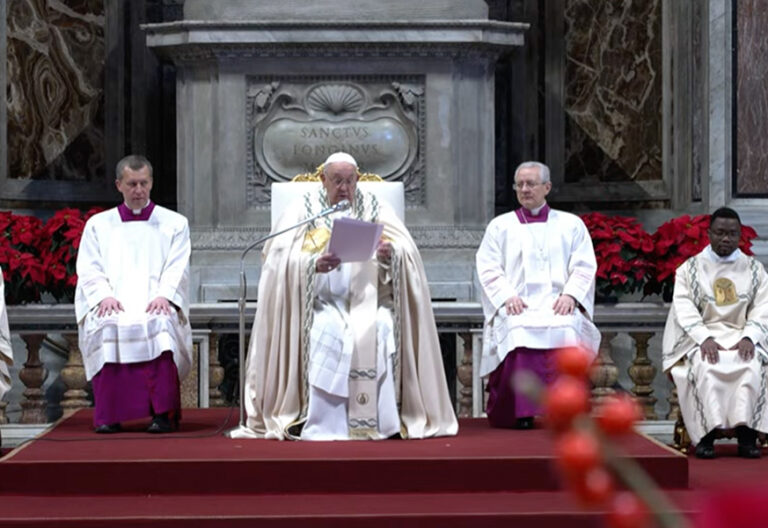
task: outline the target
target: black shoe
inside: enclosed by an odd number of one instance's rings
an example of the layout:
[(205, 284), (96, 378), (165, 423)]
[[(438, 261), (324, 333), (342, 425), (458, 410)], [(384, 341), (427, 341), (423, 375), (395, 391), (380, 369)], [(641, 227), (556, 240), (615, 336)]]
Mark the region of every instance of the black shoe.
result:
[(738, 456), (745, 458), (760, 458), (761, 454), (761, 449), (756, 445), (757, 431), (746, 426), (737, 426), (736, 431), (738, 442)]
[(697, 458), (706, 459), (711, 459), (715, 458), (714, 442), (715, 430), (711, 431), (702, 438), (696, 446), (695, 450), (695, 454)]
[(713, 445), (706, 445), (701, 442), (696, 445), (695, 452), (696, 457), (702, 459), (715, 459), (715, 451)]
[(178, 422), (177, 418), (172, 421), (169, 417), (168, 413), (164, 413), (159, 415), (155, 415), (150, 425), (147, 429), (148, 433), (158, 434), (174, 432), (178, 429)]
[(517, 418), (515, 427), (516, 429), (527, 430), (534, 428), (534, 417), (520, 417), (522, 418)]
[(755, 459), (761, 457), (761, 449), (755, 445), (738, 445), (738, 456), (744, 458), (748, 458)]
[(115, 423), (111, 424), (104, 424), (100, 425), (95, 428), (95, 432), (99, 434), (112, 434), (117, 433), (122, 431), (120, 423)]

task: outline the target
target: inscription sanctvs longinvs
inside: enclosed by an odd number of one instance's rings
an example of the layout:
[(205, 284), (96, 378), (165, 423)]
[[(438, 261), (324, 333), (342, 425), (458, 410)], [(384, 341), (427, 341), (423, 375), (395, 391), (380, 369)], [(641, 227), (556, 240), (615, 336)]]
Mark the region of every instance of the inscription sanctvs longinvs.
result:
[(293, 144), (293, 154), (298, 155), (311, 156), (316, 157), (327, 156), (335, 152), (342, 151), (346, 152), (354, 156), (369, 155), (378, 155), (383, 154), (378, 145), (374, 144), (356, 144), (335, 143), (331, 144), (312, 145), (304, 144)]
[[(319, 127), (304, 126), (300, 129), (299, 136), (301, 140), (332, 140), (321, 144), (296, 143), (293, 147), (293, 155), (315, 156), (326, 156), (337, 151), (344, 151), (356, 156), (362, 155), (367, 156), (381, 154), (380, 146), (376, 144), (356, 142), (366, 139), (371, 135), (367, 127), (361, 126)], [(351, 140), (351, 143), (341, 142), (345, 140)]]
[(347, 126), (343, 127), (301, 127), (300, 134), (301, 139), (322, 139), (331, 138), (340, 140), (343, 139), (353, 139), (362, 140), (368, 138), (369, 132), (366, 127)]

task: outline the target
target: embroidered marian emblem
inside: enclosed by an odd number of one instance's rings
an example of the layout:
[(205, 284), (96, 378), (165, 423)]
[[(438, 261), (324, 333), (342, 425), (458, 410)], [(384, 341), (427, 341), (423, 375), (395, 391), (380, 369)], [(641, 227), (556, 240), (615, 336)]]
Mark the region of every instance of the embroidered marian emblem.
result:
[(331, 231), (325, 227), (320, 227), (306, 231), (305, 238), (302, 247), (302, 252), (309, 253), (320, 253), (326, 246), (330, 239)]
[(718, 306), (725, 306), (734, 304), (738, 302), (738, 297), (735, 285), (730, 279), (724, 278), (717, 278), (714, 282), (713, 288), (715, 300), (715, 304)]

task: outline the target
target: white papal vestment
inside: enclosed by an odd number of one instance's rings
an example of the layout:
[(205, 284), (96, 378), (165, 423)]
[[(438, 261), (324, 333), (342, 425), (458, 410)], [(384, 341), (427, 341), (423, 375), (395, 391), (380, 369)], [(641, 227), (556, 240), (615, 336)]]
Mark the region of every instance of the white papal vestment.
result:
[(2, 270), (0, 270), (0, 399), (11, 387), (11, 381), (9, 369), (13, 361), (13, 356), (6, 308)]
[[(315, 272), (316, 259), (325, 252), (332, 225), (328, 217), (270, 240), (264, 249), (257, 312), (253, 326), (246, 368), (245, 404), (248, 416), (246, 430), (239, 431), (236, 436), (273, 438), (332, 439), (361, 438), (380, 439), (399, 433), (408, 439), (457, 434), (458, 424), (449, 399), (427, 282), (420, 256), (406, 228), (387, 204), (379, 203), (375, 196), (357, 189), (350, 217), (383, 224), (383, 236), (394, 244), (392, 262), (386, 265), (374, 260), (347, 263), (328, 273)], [(276, 231), (311, 217), (329, 206), (325, 189), (307, 193), (289, 208), (275, 227)]]
[[(502, 363), (508, 352), (516, 348), (549, 349), (567, 346), (583, 346), (596, 356), (600, 341), (600, 334), (592, 321), (594, 305), (595, 277), (597, 266), (589, 232), (579, 217), (566, 212), (550, 209), (546, 222), (522, 223), (515, 211), (501, 215), (490, 221), (476, 256), (477, 271), (482, 288), (482, 301), (485, 320), (480, 375), (485, 376), (492, 372)], [(577, 307), (571, 315), (556, 315), (552, 307), (560, 294), (568, 294), (576, 300)], [(506, 315), (505, 302), (513, 296), (520, 296), (528, 306), (520, 315)]]
[[(354, 356), (355, 339), (350, 311), (350, 283), (352, 268), (351, 263), (343, 263), (330, 273), (318, 274), (315, 279), (314, 314), (310, 333), (309, 398), (307, 420), (300, 437), (306, 440), (344, 440), (350, 438), (348, 418), (349, 378)], [(377, 407), (378, 411), (375, 438), (386, 438), (401, 432), (394, 388), (393, 361), (395, 346), (392, 312), (392, 289), (388, 265), (379, 270), (375, 327), (376, 331), (375, 382), (378, 395)], [(343, 213), (337, 213), (331, 219), (349, 215)]]
[[(681, 411), (689, 436), (696, 443), (709, 432), (717, 428), (728, 429), (743, 425), (762, 432), (768, 432), (768, 320), (768, 278), (762, 263), (738, 250), (727, 257), (720, 257), (709, 247), (683, 263), (676, 271), (673, 302), (666, 323), (663, 340), (663, 369), (671, 374), (677, 388)], [(700, 346), (709, 336), (727, 350), (718, 350), (719, 360), (714, 366), (701, 358)], [(755, 356), (749, 361), (741, 360), (737, 350), (729, 350), (744, 337), (750, 338), (755, 346)]]
[[(105, 363), (133, 363), (154, 360), (167, 350), (171, 351), (181, 379), (187, 374), (192, 363), (192, 344), (188, 292), (190, 245), (188, 223), (184, 216), (156, 205), (147, 221), (122, 221), (117, 208), (98, 213), (89, 219), (84, 229), (77, 260), (78, 280), (75, 299), (76, 316), (79, 326), (79, 343), (88, 380), (100, 371)], [(178, 309), (170, 315), (145, 313), (150, 302), (160, 296), (165, 297)], [(122, 305), (125, 311), (102, 317), (97, 316), (98, 304), (107, 297), (115, 297)]]

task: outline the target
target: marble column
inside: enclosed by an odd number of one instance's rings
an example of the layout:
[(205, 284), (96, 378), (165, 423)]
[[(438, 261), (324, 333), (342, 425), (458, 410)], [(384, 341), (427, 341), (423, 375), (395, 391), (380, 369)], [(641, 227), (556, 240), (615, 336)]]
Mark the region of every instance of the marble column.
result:
[[(8, 164), (7, 151), (7, 102), (5, 96), (0, 97), (0, 182), (4, 182), (7, 178), (7, 168)], [(4, 1), (0, 10), (0, 86), (7, 87), (7, 57), (6, 53), (7, 47), (7, 5)]]
[(66, 365), (60, 372), (60, 376), (68, 390), (64, 394), (61, 403), (65, 416), (74, 412), (80, 409), (89, 407), (91, 403), (88, 398), (87, 387), (87, 381), (81, 352), (79, 348), (78, 338), (78, 334), (65, 334), (68, 350), (68, 359)]
[(612, 357), (612, 340), (617, 336), (617, 332), (601, 331), (602, 338), (597, 357), (594, 362), (589, 374), (589, 378), (593, 385), (592, 394), (592, 399), (594, 404), (598, 404), (607, 397), (615, 394), (614, 386), (618, 380), (618, 369)]
[(459, 389), (458, 404), (458, 416), (461, 418), (468, 418), (473, 416), (473, 370), (476, 366), (473, 363), (473, 341), (471, 332), (463, 332), (458, 335), (462, 342), (462, 351), (461, 362), (457, 370), (457, 378), (462, 387)]
[(223, 381), (225, 372), (218, 359), (219, 345), (219, 341), (220, 335), (213, 333), (209, 337), (209, 407), (222, 407), (226, 406), (226, 402), (222, 393), (219, 387)]
[(38, 424), (47, 422), (46, 410), (47, 404), (42, 387), (47, 377), (48, 372), (40, 361), (40, 347), (46, 334), (22, 334), (21, 337), (27, 348), (27, 360), (19, 373), (19, 377), (26, 388), (23, 393), (25, 399), (21, 402), (22, 412), (20, 423), (25, 424)]
[(629, 332), (629, 334), (635, 342), (636, 352), (632, 364), (628, 369), (628, 373), (634, 384), (631, 390), (635, 396), (637, 401), (643, 409), (645, 419), (653, 420), (657, 419), (655, 408), (657, 398), (652, 395), (654, 391), (651, 385), (658, 369), (653, 365), (648, 356), (648, 342), (654, 334), (653, 332)]

